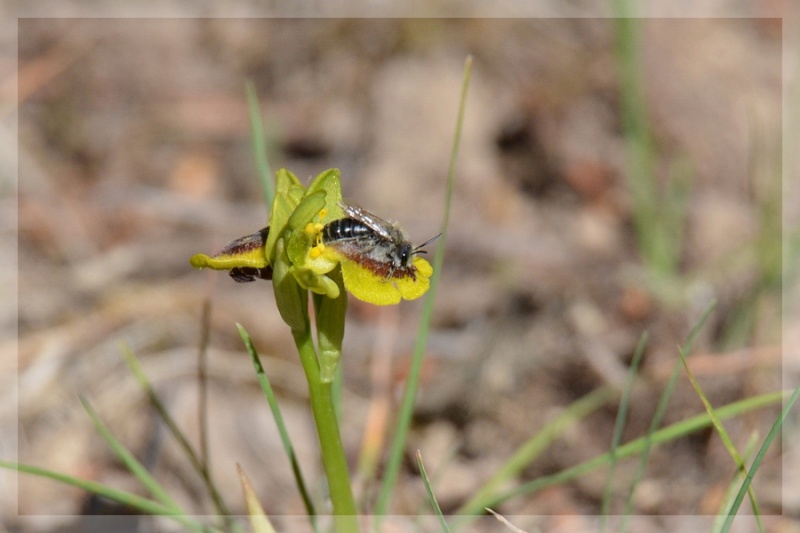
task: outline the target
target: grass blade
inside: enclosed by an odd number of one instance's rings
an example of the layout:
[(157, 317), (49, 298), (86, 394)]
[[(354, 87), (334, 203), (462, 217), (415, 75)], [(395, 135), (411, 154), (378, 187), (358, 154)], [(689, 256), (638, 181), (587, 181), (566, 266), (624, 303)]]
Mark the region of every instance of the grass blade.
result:
[(423, 463), (421, 451), (417, 450), (416, 455), (417, 462), (422, 479), (425, 486), (429, 501), (438, 518), (443, 531), (447, 533), (451, 533), (440, 507), (436, 499)]
[(420, 328), (418, 333), (396, 426), (389, 457), (387, 461), (381, 486), (375, 508), (376, 523), (375, 530), (381, 531), (380, 522), (382, 516), (386, 514), (391, 496), (398, 474), (403, 457), (418, 387), (426, 343), (433, 312), (433, 306), (443, 263), (446, 238), (455, 179), (455, 167), (462, 133), (467, 93), (472, 67), (472, 56), (468, 56), (465, 62), (460, 100), (454, 139), (450, 158), (443, 220), (441, 228), (441, 237), (434, 256), (433, 267), (434, 271), (421, 315)]
[(246, 81), (246, 94), (248, 106), (248, 112), (251, 128), (252, 147), (257, 168), (259, 174), (266, 203), (268, 207), (272, 205), (275, 192), (274, 190), (273, 175), (268, 160), (266, 143), (259, 103), (254, 83), (251, 81)]
[[(557, 474), (528, 483), (510, 492), (501, 499), (504, 500), (516, 494), (528, 493), (557, 483), (572, 479), (583, 473), (608, 464), (611, 458), (611, 453), (605, 453), (593, 459), (586, 461)], [(708, 414), (702, 414), (673, 424), (655, 432), (652, 436), (652, 444), (659, 444), (677, 439), (699, 430), (711, 426), (711, 421)], [(717, 416), (721, 419), (725, 419), (778, 402), (784, 395), (782, 390), (735, 402), (717, 410)], [(644, 449), (645, 437), (641, 437), (618, 448), (616, 455), (618, 459), (630, 456), (640, 452)]]
[[(610, 463), (611, 453), (605, 453), (555, 474), (542, 477), (507, 491), (487, 502), (487, 507), (493, 507), (513, 497), (531, 494), (544, 488), (565, 483)], [(641, 437), (619, 447), (616, 453), (617, 460), (643, 452), (655, 444), (669, 442), (710, 426), (711, 422), (707, 413), (703, 413), (663, 428), (645, 437)], [(719, 419), (723, 420), (780, 402), (785, 395), (783, 391), (777, 391), (734, 402), (716, 410)], [(455, 530), (465, 525), (475, 519), (477, 515), (464, 515), (451, 527)]]
[[(724, 426), (716, 415), (714, 408), (690, 369), (685, 354), (679, 347), (678, 351), (680, 359), (687, 373), (689, 379), (693, 387), (700, 398), (711, 420), (713, 426), (719, 435), (725, 447), (735, 463), (738, 471), (747, 477), (748, 471), (742, 458), (726, 430)], [(760, 532), (763, 533), (764, 529), (760, 515), (760, 511), (755, 494), (751, 487), (748, 487), (748, 495), (750, 499), (756, 521)]]
[(215, 506), (217, 513), (224, 517), (225, 523), (231, 527), (230, 513), (212, 479), (210, 473), (200, 457), (178, 426), (156, 394), (149, 380), (145, 374), (137, 358), (127, 347), (123, 346), (122, 349), (125, 360), (130, 370), (146, 394), (151, 404), (156, 410), (202, 480)]
[(86, 491), (138, 510), (149, 515), (164, 516), (173, 519), (193, 531), (201, 533), (209, 530), (206, 526), (159, 503), (132, 493), (120, 490), (92, 481), (68, 475), (31, 465), (11, 462), (0, 459), (0, 467), (54, 480)]
[(754, 476), (773, 441), (779, 433), (784, 421), (792, 407), (800, 395), (800, 386), (794, 390), (790, 398), (784, 407), (780, 415), (776, 420), (758, 452), (741, 486), (727, 517), (722, 529), (722, 533), (728, 533), (745, 495), (749, 489)]
[(208, 348), (210, 337), (211, 301), (207, 297), (203, 303), (201, 323), (201, 335), (198, 356), (198, 423), (200, 439), (200, 456), (205, 467), (210, 469), (210, 463), (208, 438), (209, 434), (208, 429), (208, 394), (207, 390), (208, 380), (207, 368)]
[[(622, 522), (620, 529), (621, 533), (627, 531), (628, 522), (633, 508), (633, 500), (636, 488), (643, 477), (647, 466), (653, 435), (660, 426), (680, 374), (680, 364), (677, 360), (660, 398), (646, 435), (644, 439), (644, 448), (640, 456), (636, 471), (630, 487), (628, 497), (624, 508)], [(683, 347), (684, 351), (689, 352), (697, 336), (716, 306), (716, 301), (711, 301), (688, 335)]]
[(522, 445), (508, 461), (500, 467), (497, 471), (469, 501), (462, 505), (456, 514), (481, 514), (501, 487), (525, 469), (573, 423), (587, 416), (607, 403), (616, 394), (609, 388), (602, 388), (594, 391), (574, 402), (555, 418), (543, 426), (535, 435)]
[(248, 333), (243, 326), (237, 323), (236, 326), (254, 365), (259, 383), (271, 410), (285, 450), (289, 459), (294, 477), (313, 527), (316, 531), (316, 514), (313, 503), (308, 491), (286, 426), (278, 403), (265, 372), (257, 352)]
[(100, 420), (99, 416), (87, 399), (81, 396), (80, 401), (93, 423), (96, 429), (104, 439), (115, 454), (129, 470), (150, 493), (157, 500), (174, 514), (184, 514), (180, 507), (152, 476), (147, 470), (113, 435), (104, 423)]
[[(733, 476), (725, 495), (719, 511), (712, 526), (711, 533), (721, 533), (724, 522), (733, 504), (735, 497), (738, 492), (738, 488), (745, 477), (738, 470)], [(745, 461), (749, 461), (755, 449), (758, 439), (757, 432), (753, 432), (747, 442), (743, 456)]]
[(626, 157), (626, 182), (631, 195), (632, 215), (638, 250), (646, 266), (658, 276), (667, 278), (675, 275), (679, 261), (686, 215), (686, 192), (691, 181), (691, 175), (676, 166), (669, 182), (661, 188), (657, 178), (658, 156), (648, 112), (647, 100), (642, 76), (643, 64), (640, 31), (640, 20), (635, 18), (634, 7), (636, 3), (629, 0), (615, 0), (613, 4), (616, 15), (615, 26), (616, 51), (619, 79), (620, 102)]
[(621, 398), (620, 405), (615, 424), (610, 452), (611, 456), (601, 507), (600, 525), (599, 530), (601, 533), (605, 531), (607, 517), (610, 510), (613, 493), (613, 489), (612, 485), (614, 477), (617, 459), (616, 454), (617, 448), (619, 447), (629, 408), (632, 391), (648, 338), (646, 331), (641, 336), (634, 353), (626, 384)]

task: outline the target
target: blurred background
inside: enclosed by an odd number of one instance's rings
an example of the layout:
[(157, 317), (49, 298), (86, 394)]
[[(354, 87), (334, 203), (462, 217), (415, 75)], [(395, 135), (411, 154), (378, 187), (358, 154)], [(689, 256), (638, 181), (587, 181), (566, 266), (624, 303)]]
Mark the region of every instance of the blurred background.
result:
[[(332, 166), (341, 169), (344, 196), (403, 226), (417, 244), (438, 233), (465, 56), (475, 56), (446, 250), (409, 452), (421, 449), (429, 469), (440, 472), (436, 494), (445, 512), (456, 510), (529, 437), (572, 402), (602, 385), (621, 388), (641, 332), (650, 334), (623, 441), (644, 435), (684, 338), (712, 299), (719, 304), (695, 343), (693, 366), (714, 406), (781, 389), (781, 186), (782, 98), (787, 96), (781, 19), (652, 19), (626, 25), (610, 19), (24, 19), (18, 21), (19, 212), (18, 403), (0, 390), (4, 428), (18, 421), (18, 460), (132, 490), (139, 490), (96, 433), (77, 398), (84, 394), (114, 431), (187, 508), (200, 514), (212, 512), (197, 480), (123, 362), (121, 345), (136, 353), (163, 400), (189, 436), (197, 435), (197, 369), (204, 302), (210, 302), (208, 355), (210, 447), (214, 475), (233, 510), (243, 511), (235, 464), (245, 467), (268, 514), (304, 513), (266, 404), (234, 324), (239, 321), (251, 334), (275, 388), (308, 479), (318, 480), (316, 436), (307, 406), (306, 385), (289, 331), (279, 318), (269, 283), (236, 284), (224, 273), (192, 270), (187, 260), (193, 253), (216, 253), (226, 242), (264, 227), (267, 215), (252, 149), (245, 86), (251, 80), (258, 96), (273, 171), (284, 166), (304, 180)], [(390, 406), (402, 388), (418, 324), (421, 301), (381, 309), (351, 299), (344, 352), (343, 433), (351, 465), (364, 467), (364, 442), (394, 426)], [(735, 469), (718, 436), (710, 429), (655, 449), (635, 502), (637, 515), (649, 515), (637, 531), (668, 531), (660, 515), (715, 515)], [(18, 480), (18, 499), (1, 502), (8, 530), (45, 531), (80, 525), (78, 513), (125, 514), (71, 488), (23, 474)], [(571, 483), (508, 501), (499, 512), (532, 517), (543, 530), (578, 531), (599, 508), (606, 475), (599, 469)], [(559, 471), (609, 450), (618, 405), (613, 402), (573, 427), (520, 476), (521, 482)], [(797, 461), (776, 442), (754, 482), (762, 509), (773, 531), (795, 531), (800, 498), (781, 490)], [(396, 514), (414, 514), (424, 502), (424, 490), (410, 459), (392, 506)], [(779, 412), (777, 407), (733, 419), (726, 426), (741, 448), (754, 431), (763, 439)], [(699, 400), (684, 377), (670, 405), (665, 425), (702, 412)], [(637, 465), (630, 459), (618, 465), (621, 491)], [(370, 502), (376, 487), (364, 481), (358, 491)], [(4, 352), (3, 372), (14, 372), (13, 353)], [(13, 310), (4, 310), (3, 321), (13, 326)]]

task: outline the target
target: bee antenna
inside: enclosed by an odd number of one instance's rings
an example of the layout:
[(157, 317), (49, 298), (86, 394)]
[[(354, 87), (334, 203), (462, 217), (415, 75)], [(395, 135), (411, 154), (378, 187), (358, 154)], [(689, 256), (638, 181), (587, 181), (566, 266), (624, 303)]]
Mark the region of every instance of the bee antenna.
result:
[(421, 249), (435, 241), (442, 236), (442, 232), (422, 244), (414, 248), (414, 252), (417, 253), (427, 253), (426, 251), (422, 250)]

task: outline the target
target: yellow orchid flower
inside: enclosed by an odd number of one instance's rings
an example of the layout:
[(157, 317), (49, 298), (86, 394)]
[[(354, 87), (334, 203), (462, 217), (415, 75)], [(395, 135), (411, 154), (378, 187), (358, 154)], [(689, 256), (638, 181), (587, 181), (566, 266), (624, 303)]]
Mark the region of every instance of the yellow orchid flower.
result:
[[(332, 169), (321, 173), (305, 188), (290, 171), (283, 169), (277, 175), (276, 193), (270, 217), (270, 225), (256, 233), (232, 241), (219, 253), (211, 257), (198, 253), (189, 260), (194, 267), (227, 270), (236, 281), (243, 282), (260, 279), (272, 279), (277, 262), (282, 262), (280, 272), (290, 274), (301, 288), (331, 298), (339, 298), (341, 286), (360, 300), (377, 305), (391, 305), (418, 298), (428, 291), (433, 270), (428, 261), (416, 255), (422, 246), (414, 248), (400, 228), (359, 207), (343, 203), (338, 170)], [(342, 275), (338, 282), (327, 275), (340, 265)], [(281, 286), (286, 287), (285, 279), (281, 277)]]

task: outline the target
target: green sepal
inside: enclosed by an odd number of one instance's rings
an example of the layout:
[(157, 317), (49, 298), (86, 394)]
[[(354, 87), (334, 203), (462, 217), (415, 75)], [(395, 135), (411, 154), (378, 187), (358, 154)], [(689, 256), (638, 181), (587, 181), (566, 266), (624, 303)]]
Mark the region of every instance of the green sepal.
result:
[(269, 220), (270, 233), (265, 244), (265, 254), (270, 264), (274, 263), (276, 255), (275, 245), (278, 239), (284, 237), (284, 232), (290, 217), (305, 193), (305, 189), (295, 175), (286, 169), (280, 169), (276, 175), (276, 193), (271, 208)]
[(308, 305), (308, 293), (299, 286), (295, 277), (291, 273), (292, 268), (287, 257), (283, 239), (278, 239), (276, 246), (276, 260), (273, 264), (273, 277), (272, 281), (276, 304), (282, 318), (290, 327), (294, 333), (307, 332), (309, 328)]
[(285, 168), (279, 170), (276, 177), (276, 194), (282, 194), (287, 198), (288, 198), (293, 206), (298, 205), (305, 193), (306, 189), (295, 175)]
[(322, 222), (338, 219), (343, 217), (344, 213), (338, 203), (342, 200), (342, 195), (339, 169), (334, 168), (322, 172), (315, 177), (309, 185), (306, 192), (307, 196), (323, 190), (327, 193), (325, 207), (328, 211), (327, 215)]
[(300, 181), (292, 172), (285, 168), (280, 168), (276, 174), (276, 195), (281, 194), (288, 194), (290, 190), (298, 188), (305, 189)]
[(341, 356), (345, 325), (345, 319), (348, 300), (344, 293), (344, 286), (340, 265), (324, 277), (336, 285), (342, 296), (337, 298), (315, 298), (317, 335), (318, 339), (319, 355), (321, 373), (320, 377), (322, 382), (332, 382), (335, 377), (339, 360)]
[(276, 194), (272, 206), (269, 219), (270, 233), (265, 244), (265, 254), (270, 264), (276, 263), (276, 244), (278, 239), (282, 237), (290, 215), (294, 207), (285, 194)]

